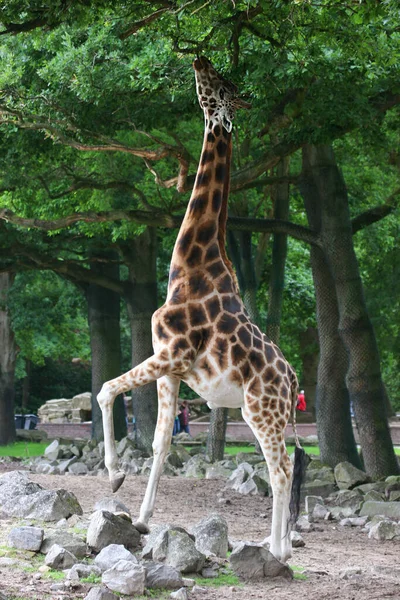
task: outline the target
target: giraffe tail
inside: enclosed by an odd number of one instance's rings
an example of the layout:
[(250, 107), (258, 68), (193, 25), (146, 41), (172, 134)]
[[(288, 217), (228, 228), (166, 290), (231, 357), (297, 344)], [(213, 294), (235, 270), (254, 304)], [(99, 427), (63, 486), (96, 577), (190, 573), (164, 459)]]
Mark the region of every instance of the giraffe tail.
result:
[(292, 525), (296, 522), (299, 515), (301, 494), (301, 486), (304, 480), (306, 470), (309, 460), (304, 450), (301, 446), (297, 432), (296, 425), (296, 410), (298, 391), (298, 385), (297, 378), (294, 377), (292, 385), (292, 423), (296, 446), (295, 451), (293, 474), (290, 502), (289, 506), (290, 514), (290, 522)]

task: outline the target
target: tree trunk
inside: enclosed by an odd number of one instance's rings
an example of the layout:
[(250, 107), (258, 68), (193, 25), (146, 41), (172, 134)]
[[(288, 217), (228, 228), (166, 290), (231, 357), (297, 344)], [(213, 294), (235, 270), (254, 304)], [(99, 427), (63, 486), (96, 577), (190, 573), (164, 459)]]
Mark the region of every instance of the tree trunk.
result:
[[(275, 233), (273, 236), (272, 261), (270, 277), (266, 331), (267, 336), (277, 344), (279, 344), (281, 315), (282, 311), (284, 284), (285, 267), (287, 254), (287, 235), (282, 233)], [(273, 193), (274, 205), (274, 218), (281, 220), (288, 220), (289, 212), (289, 183), (285, 182), (274, 185)], [(277, 168), (277, 177), (287, 177), (289, 170), (289, 160), (283, 157)]]
[(23, 378), (22, 389), (22, 402), (21, 400), (22, 409), (27, 410), (29, 404), (30, 398), (30, 393), (31, 373), (32, 363), (29, 359), (25, 359), (25, 377)]
[[(97, 396), (104, 382), (119, 376), (121, 372), (120, 325), (120, 296), (116, 292), (91, 283), (86, 289), (86, 296), (88, 304), (88, 317), (91, 345), (92, 393), (92, 438), (96, 440), (104, 439), (102, 416), (97, 400)], [(115, 400), (113, 413), (114, 417), (114, 428), (115, 438), (118, 440), (127, 435), (127, 426), (123, 396), (119, 395)], [(119, 280), (119, 266), (102, 262), (92, 262), (90, 266), (91, 271)], [(117, 254), (107, 253), (107, 258), (118, 259)]]
[[(312, 327), (308, 327), (306, 330), (301, 332), (299, 338), (300, 352), (300, 356), (302, 363), (302, 372), (303, 376), (301, 384), (301, 388), (304, 389), (307, 406), (307, 413), (312, 414), (312, 422), (315, 422), (316, 414), (315, 400), (318, 375), (319, 351), (318, 336), (318, 332), (316, 328)], [(301, 413), (297, 416), (301, 417)]]
[(207, 440), (206, 453), (212, 462), (223, 460), (224, 456), (225, 441), (228, 409), (223, 408), (212, 409), (210, 415), (210, 425)]
[(6, 445), (15, 441), (16, 437), (16, 433), (14, 415), (14, 405), (15, 389), (14, 385), (16, 357), (16, 345), (14, 335), (12, 330), (10, 314), (7, 308), (7, 299), (8, 293), (13, 281), (13, 276), (6, 272), (0, 274), (0, 381), (0, 445)]
[[(136, 366), (153, 354), (151, 327), (151, 318), (157, 307), (157, 280), (156, 259), (157, 255), (156, 230), (149, 227), (144, 233), (129, 242), (129, 247), (124, 246), (122, 250), (129, 267), (129, 277), (130, 283), (126, 298), (132, 333), (132, 366)], [(158, 404), (156, 382), (132, 390), (133, 413), (136, 420), (136, 443), (139, 448), (151, 454), (157, 416)]]
[(252, 252), (252, 236), (251, 232), (243, 231), (234, 232), (230, 230), (228, 233), (228, 245), (229, 251), (237, 276), (241, 295), (246, 308), (251, 320), (260, 326), (260, 315), (256, 304), (257, 284), (255, 273), (253, 253)]
[(303, 151), (303, 169), (312, 180), (321, 210), (321, 235), (324, 251), (336, 294), (339, 318), (339, 333), (345, 347), (349, 361), (346, 380), (347, 387), (353, 405), (362, 449), (365, 468), (369, 475), (377, 478), (400, 472), (391, 440), (387, 417), (384, 388), (381, 376), (379, 355), (374, 332), (367, 310), (356, 256), (354, 250), (346, 186), (336, 163), (333, 151), (330, 146), (306, 146)]

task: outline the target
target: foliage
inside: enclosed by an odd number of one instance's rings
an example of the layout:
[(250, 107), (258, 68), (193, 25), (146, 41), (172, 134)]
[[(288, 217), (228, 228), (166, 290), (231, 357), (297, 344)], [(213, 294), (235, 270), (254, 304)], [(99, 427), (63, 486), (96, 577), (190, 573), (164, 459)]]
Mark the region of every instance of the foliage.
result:
[(5, 457), (29, 458), (30, 457), (40, 456), (44, 454), (44, 450), (48, 445), (48, 443), (29, 442), (22, 441), (6, 446), (0, 446), (0, 456)]

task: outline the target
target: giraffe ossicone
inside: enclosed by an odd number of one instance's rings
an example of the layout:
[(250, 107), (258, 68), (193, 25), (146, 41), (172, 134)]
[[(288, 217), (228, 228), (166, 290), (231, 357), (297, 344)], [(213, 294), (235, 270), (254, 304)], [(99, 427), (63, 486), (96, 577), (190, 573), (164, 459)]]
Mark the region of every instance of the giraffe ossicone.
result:
[(157, 380), (158, 398), (158, 417), (153, 445), (154, 459), (146, 491), (136, 526), (141, 532), (147, 532), (149, 519), (152, 515), (163, 464), (170, 445), (177, 404), (180, 381), (186, 382), (194, 391), (207, 400), (210, 407), (240, 407), (244, 418), (259, 442), (268, 465), (273, 496), (273, 509), (270, 550), (278, 560), (285, 561), (291, 556), (290, 521), (297, 517), (304, 451), (298, 448), (294, 469), (295, 477), (292, 482), (293, 467), (285, 447), (284, 430), (291, 415), (295, 429), (295, 412), (298, 385), (295, 373), (277, 346), (262, 333), (250, 320), (239, 293), (236, 277), (225, 250), (225, 238), (230, 171), (232, 122), (236, 109), (251, 106), (239, 98), (236, 87), (218, 74), (208, 59), (201, 57), (194, 61), (198, 99), (206, 117), (203, 146), (193, 191), (172, 254), (166, 303), (152, 316), (152, 327), (154, 355), (123, 375), (104, 384), (98, 398), (103, 417), (105, 460), (113, 492), (123, 483), (124, 473), (119, 469), (115, 443), (112, 410), (115, 397), (119, 394)]

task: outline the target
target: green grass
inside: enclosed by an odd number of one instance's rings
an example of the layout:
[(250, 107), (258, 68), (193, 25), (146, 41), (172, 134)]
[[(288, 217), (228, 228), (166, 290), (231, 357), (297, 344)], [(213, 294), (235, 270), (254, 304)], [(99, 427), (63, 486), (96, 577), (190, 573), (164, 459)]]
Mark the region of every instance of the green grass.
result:
[(294, 573), (294, 579), (296, 580), (300, 580), (304, 581), (308, 579), (308, 576), (304, 573), (304, 569), (295, 565), (292, 565), (291, 568)]
[(239, 453), (254, 453), (255, 449), (254, 446), (226, 446), (224, 452), (227, 454), (231, 455), (235, 455)]
[(101, 577), (96, 575), (93, 573), (88, 576), (88, 577), (83, 578), (82, 577), (80, 581), (84, 583), (89, 583), (96, 584), (101, 583), (102, 579)]
[(6, 446), (0, 446), (0, 457), (12, 457), (25, 458), (43, 455), (45, 449), (48, 445), (48, 442), (45, 443), (20, 441)]
[(215, 578), (205, 578), (198, 576), (193, 578), (197, 585), (204, 587), (211, 587), (232, 586), (236, 586), (243, 587), (243, 583), (239, 579), (237, 576), (232, 573), (224, 573)]

